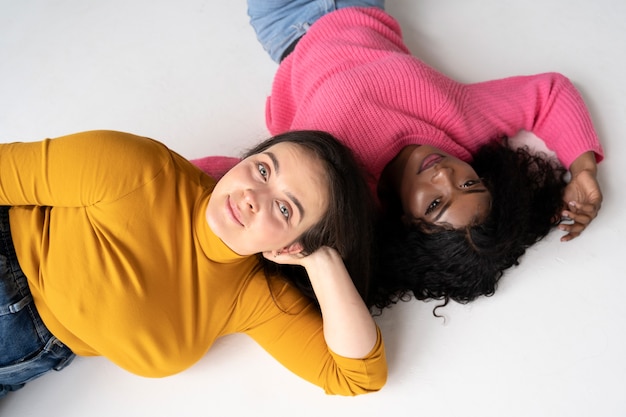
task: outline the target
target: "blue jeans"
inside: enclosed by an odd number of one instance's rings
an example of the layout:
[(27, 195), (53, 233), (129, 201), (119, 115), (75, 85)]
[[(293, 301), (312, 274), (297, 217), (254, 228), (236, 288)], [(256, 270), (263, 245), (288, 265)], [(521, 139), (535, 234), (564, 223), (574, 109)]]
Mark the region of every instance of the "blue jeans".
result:
[(0, 398), (17, 389), (23, 387), (25, 383), (51, 370), (60, 370), (69, 364), (75, 356), (71, 350), (50, 333), (43, 323), (34, 304), (27, 280), (20, 267), (16, 255), (11, 236), (9, 221), (8, 207), (0, 207)]
[(275, 62), (280, 62), (286, 50), (297, 40), (306, 33), (309, 27), (322, 16), (337, 9), (348, 7), (377, 7), (384, 10), (384, 0), (248, 0), (248, 14), (250, 18), (250, 22), (254, 29), (261, 44)]

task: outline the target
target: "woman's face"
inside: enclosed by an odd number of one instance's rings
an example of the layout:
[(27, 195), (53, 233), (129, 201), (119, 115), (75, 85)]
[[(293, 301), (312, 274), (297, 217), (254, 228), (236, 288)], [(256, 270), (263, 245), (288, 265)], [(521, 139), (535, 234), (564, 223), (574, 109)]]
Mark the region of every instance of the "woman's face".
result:
[(400, 195), (404, 212), (407, 219), (420, 219), (430, 223), (450, 225), (455, 228), (459, 228), (482, 221), (488, 213), (490, 208), (491, 196), (472, 167), (468, 164), (432, 146), (423, 145), (415, 148), (407, 159), (400, 187)]
[(287, 248), (307, 230), (317, 223), (326, 212), (329, 199), (329, 189), (322, 163), (300, 146), (285, 142), (274, 145), (263, 152), (246, 158), (225, 174), (215, 187), (208, 205), (206, 215), (209, 226), (218, 237), (235, 252), (241, 255), (248, 255)]

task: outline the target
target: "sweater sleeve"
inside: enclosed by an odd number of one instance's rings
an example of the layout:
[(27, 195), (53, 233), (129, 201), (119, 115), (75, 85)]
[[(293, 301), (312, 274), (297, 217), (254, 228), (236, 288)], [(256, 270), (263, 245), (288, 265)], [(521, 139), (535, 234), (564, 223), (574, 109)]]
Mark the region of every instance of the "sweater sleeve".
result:
[(387, 380), (387, 366), (381, 332), (377, 329), (378, 338), (374, 347), (366, 357), (358, 359), (345, 358), (336, 354), (329, 349), (324, 338), (322, 318), (318, 309), (297, 290), (290, 285), (278, 279), (272, 281), (270, 294), (260, 303), (259, 294), (268, 294), (268, 284), (263, 276), (257, 276), (250, 284), (239, 304), (247, 308), (240, 317), (246, 325), (242, 330), (249, 335), (277, 360), (287, 368), (304, 379), (323, 388), (327, 394), (357, 395), (380, 390)]
[[(155, 141), (125, 133), (110, 131), (90, 131), (37, 142), (18, 142), (0, 145), (0, 204), (5, 205), (62, 206), (67, 207), (82, 207), (117, 198), (154, 179), (171, 155), (164, 146)], [(141, 170), (137, 170), (136, 157), (139, 153), (146, 156)]]
[(218, 180), (228, 171), (241, 161), (240, 158), (224, 156), (206, 156), (202, 158), (190, 160), (190, 162), (216, 180)]
[[(452, 117), (448, 119), (449, 125), (445, 127), (452, 137), (462, 142), (474, 140), (485, 141), (502, 136), (512, 136), (523, 130), (530, 131), (545, 142), (546, 146), (555, 152), (562, 164), (568, 168), (575, 159), (586, 151), (595, 152), (597, 163), (603, 159), (603, 151), (585, 103), (573, 84), (563, 75), (556, 73), (546, 73), (532, 76), (520, 76), (467, 85), (457, 91), (461, 92), (448, 110)], [(460, 109), (452, 108), (458, 103)]]

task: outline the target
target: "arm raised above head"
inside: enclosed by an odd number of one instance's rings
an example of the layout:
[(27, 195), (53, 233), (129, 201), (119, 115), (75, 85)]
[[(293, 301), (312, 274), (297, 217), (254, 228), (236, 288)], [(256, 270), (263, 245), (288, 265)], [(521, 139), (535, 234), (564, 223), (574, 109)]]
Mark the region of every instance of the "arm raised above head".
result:
[[(266, 258), (284, 264), (301, 265), (306, 269), (319, 302), (320, 309), (307, 297), (290, 284), (280, 279), (270, 278), (271, 296), (262, 306), (256, 303), (255, 311), (249, 313), (256, 323), (245, 331), (288, 369), (305, 379), (323, 388), (327, 394), (355, 395), (378, 391), (387, 381), (387, 367), (384, 345), (381, 333), (355, 287), (338, 253), (333, 249), (323, 247), (307, 256), (302, 256), (295, 252), (265, 253)], [(246, 293), (255, 298), (259, 287)]]
[(532, 133), (542, 140), (548, 148), (554, 152), (562, 164), (567, 168), (583, 153), (593, 150), (597, 163), (603, 159), (603, 150), (587, 107), (578, 91), (568, 78), (557, 72), (533, 75), (512, 77), (465, 85), (457, 89), (452, 97), (458, 108), (449, 112), (450, 119), (446, 128), (451, 137), (455, 138), (470, 148), (479, 147), (496, 138), (513, 136), (524, 130)]
[(361, 358), (367, 356), (374, 346), (377, 339), (376, 325), (362, 298), (354, 285), (341, 257), (336, 250), (328, 247), (323, 247), (307, 256), (301, 256), (297, 254), (281, 253), (271, 260), (281, 263), (299, 264), (305, 268), (320, 306), (324, 323), (324, 335), (329, 348), (334, 352), (342, 356), (350, 358)]

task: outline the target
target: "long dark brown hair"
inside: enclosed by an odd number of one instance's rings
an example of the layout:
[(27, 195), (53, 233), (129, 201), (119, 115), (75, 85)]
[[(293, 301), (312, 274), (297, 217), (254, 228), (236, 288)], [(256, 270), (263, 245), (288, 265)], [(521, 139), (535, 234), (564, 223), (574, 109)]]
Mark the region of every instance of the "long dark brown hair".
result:
[[(350, 150), (329, 133), (313, 130), (289, 131), (273, 137), (247, 151), (243, 158), (259, 153), (276, 144), (286, 142), (300, 146), (322, 163), (328, 186), (329, 201), (326, 213), (319, 222), (301, 235), (297, 240), (303, 247), (303, 254), (309, 254), (323, 246), (328, 246), (336, 249), (342, 257), (356, 287), (364, 300), (368, 299), (372, 266), (374, 261), (373, 240), (375, 217), (375, 205), (365, 178), (365, 173)], [(316, 298), (304, 268), (297, 266), (275, 264), (258, 255), (267, 274), (280, 273), (299, 288), (303, 293), (316, 302)]]

